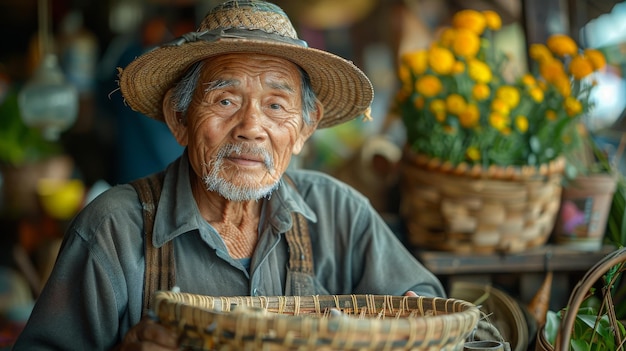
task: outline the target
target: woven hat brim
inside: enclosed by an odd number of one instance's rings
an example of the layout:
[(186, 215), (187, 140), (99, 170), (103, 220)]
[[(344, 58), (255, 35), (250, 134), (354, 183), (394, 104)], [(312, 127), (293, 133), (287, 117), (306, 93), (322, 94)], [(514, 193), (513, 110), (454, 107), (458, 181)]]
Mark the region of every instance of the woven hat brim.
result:
[(122, 94), (126, 102), (132, 109), (157, 120), (163, 121), (162, 100), (165, 92), (173, 86), (193, 63), (208, 58), (227, 53), (259, 53), (284, 58), (298, 65), (309, 74), (312, 87), (324, 107), (324, 115), (317, 128), (326, 128), (345, 122), (365, 113), (372, 103), (374, 92), (370, 81), (362, 71), (351, 62), (333, 54), (313, 48), (307, 48), (289, 44), (245, 39), (221, 39), (214, 42), (208, 43), (199, 41), (177, 46), (166, 46), (158, 48), (137, 58), (119, 73), (119, 83)]

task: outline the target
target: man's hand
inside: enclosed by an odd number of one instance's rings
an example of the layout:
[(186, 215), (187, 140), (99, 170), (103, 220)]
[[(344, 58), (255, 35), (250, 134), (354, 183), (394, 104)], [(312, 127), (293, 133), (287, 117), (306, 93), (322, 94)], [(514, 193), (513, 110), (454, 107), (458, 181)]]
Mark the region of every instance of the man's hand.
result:
[(131, 328), (126, 334), (122, 343), (115, 348), (116, 351), (151, 350), (156, 351), (163, 351), (180, 350), (178, 343), (178, 333), (159, 324), (147, 317), (144, 317), (141, 321)]
[(407, 291), (404, 295), (404, 296), (417, 297), (418, 295), (413, 291)]

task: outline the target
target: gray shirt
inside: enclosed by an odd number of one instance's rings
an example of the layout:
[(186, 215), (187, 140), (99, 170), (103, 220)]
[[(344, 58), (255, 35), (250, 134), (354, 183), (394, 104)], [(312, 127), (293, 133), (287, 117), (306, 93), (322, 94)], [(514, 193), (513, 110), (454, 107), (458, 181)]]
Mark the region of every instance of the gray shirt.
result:
[[(288, 171), (299, 191), (284, 183), (263, 203), (258, 244), (247, 270), (241, 261), (230, 257), (220, 235), (202, 217), (192, 195), (189, 179), (189, 162), (186, 153), (168, 167), (155, 220), (154, 243), (157, 247), (173, 239), (176, 265), (176, 285), (184, 292), (217, 296), (258, 295), (265, 296), (284, 295), (288, 258), (287, 244), (283, 234), (291, 227), (293, 211), (302, 213), (308, 221), (314, 256), (315, 278), (319, 294), (384, 294), (401, 295), (410, 290), (429, 296), (445, 296), (444, 291), (439, 281), (410, 254), (364, 197), (353, 189), (322, 173), (304, 170)], [(14, 346), (15, 350), (61, 349), (66, 350), (108, 350), (120, 342), (127, 331), (141, 319), (144, 266), (142, 209), (132, 185), (125, 184), (113, 187), (92, 201), (70, 224), (55, 266), (24, 330)]]

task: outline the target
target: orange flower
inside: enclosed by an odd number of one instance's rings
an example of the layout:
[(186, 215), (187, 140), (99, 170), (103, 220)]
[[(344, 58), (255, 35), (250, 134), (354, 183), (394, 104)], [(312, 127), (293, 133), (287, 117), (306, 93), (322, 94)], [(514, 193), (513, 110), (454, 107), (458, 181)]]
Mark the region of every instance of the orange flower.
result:
[(489, 86), (486, 84), (479, 83), (481, 84), (475, 84), (472, 90), (472, 94), (473, 98), (479, 101), (485, 100), (489, 97), (491, 92)]
[(571, 92), (571, 83), (569, 77), (565, 75), (561, 75), (561, 76), (556, 77), (554, 81), (553, 82), (554, 86), (561, 95), (565, 97), (570, 96)]
[(465, 64), (461, 61), (455, 61), (452, 69), (452, 73), (455, 74), (459, 74), (464, 72), (465, 70)]
[(414, 73), (419, 75), (425, 72), (428, 66), (428, 56), (426, 50), (420, 50), (416, 51), (409, 52), (404, 54), (401, 59), (403, 63), (407, 65)]
[(414, 105), (416, 109), (420, 110), (423, 109), (425, 102), (425, 101), (424, 97), (420, 96), (417, 96), (413, 101), (413, 105)]
[(466, 9), (455, 13), (452, 19), (452, 24), (454, 28), (461, 29), (466, 29), (471, 31), (477, 35), (481, 35), (484, 30), (486, 25), (486, 21), (485, 17), (481, 12), (474, 10), (470, 9)]
[(585, 77), (594, 72), (594, 68), (593, 63), (586, 57), (582, 55), (577, 55), (572, 58), (569, 68), (569, 71), (575, 79), (580, 80)]
[(440, 35), (439, 42), (440, 45), (447, 48), (451, 48), (453, 44), (455, 36), (456, 36), (456, 30), (452, 28), (448, 27), (448, 28), (443, 29)]
[(459, 122), (461, 126), (468, 129), (477, 126), (480, 119), (480, 113), (478, 107), (474, 104), (468, 104), (465, 110), (460, 113), (458, 117), (459, 117)]
[(554, 59), (551, 59), (540, 62), (539, 68), (540, 74), (545, 80), (549, 82), (553, 82), (559, 77), (565, 76), (565, 70), (563, 64), (560, 60)]
[(502, 25), (502, 21), (500, 16), (495, 11), (487, 10), (482, 12), (485, 18), (487, 27), (492, 30), (498, 30), (500, 29)]
[(546, 119), (551, 120), (549, 121), (554, 121), (556, 120), (558, 116), (556, 112), (557, 111), (551, 110), (546, 110), (545, 115)]
[(529, 124), (527, 117), (520, 115), (515, 118), (515, 125), (518, 130), (522, 133), (524, 133), (528, 130)]
[(455, 60), (453, 53), (449, 50), (445, 48), (433, 46), (428, 51), (428, 63), (435, 73), (445, 75), (451, 73)]
[(416, 85), (416, 90), (418, 93), (427, 97), (432, 97), (438, 94), (442, 91), (443, 87), (441, 81), (436, 76), (430, 75), (424, 75), (417, 80)]
[(603, 69), (606, 65), (606, 59), (602, 52), (598, 50), (594, 49), (585, 49), (584, 51), (584, 55), (590, 60), (593, 66), (594, 70), (598, 70)]
[(578, 115), (582, 110), (582, 103), (578, 100), (577, 99), (570, 96), (569, 96), (565, 99), (564, 104), (565, 110), (568, 116), (572, 117)]
[(478, 52), (480, 48), (480, 39), (478, 35), (471, 31), (466, 29), (458, 29), (455, 36), (452, 44), (452, 48), (453, 52), (460, 56), (465, 58), (474, 57)]
[(497, 98), (496, 98), (492, 101), (491, 106), (491, 110), (499, 114), (504, 115), (508, 115), (510, 112), (510, 108), (508, 103), (501, 99)]
[(539, 103), (543, 101), (544, 99), (544, 93), (542, 89), (538, 87), (533, 87), (529, 90), (529, 94), (534, 101)]
[(536, 84), (536, 80), (533, 75), (527, 73), (523, 75), (521, 80), (524, 85), (532, 87), (533, 86)]
[(439, 113), (445, 113), (446, 111), (446, 105), (443, 99), (434, 99), (430, 104), (430, 111), (436, 114)]
[(570, 37), (566, 35), (562, 34), (554, 34), (549, 37), (546, 43), (551, 52), (558, 56), (564, 57), (573, 55), (577, 53), (578, 47), (574, 40)]
[(453, 114), (458, 115), (463, 112), (466, 108), (467, 105), (465, 100), (461, 95), (454, 93), (452, 93), (446, 97), (445, 104), (446, 102), (446, 107), (449, 112)]
[(535, 43), (536, 44), (531, 44), (529, 51), (529, 56), (534, 60), (540, 63), (541, 63), (547, 60), (553, 59), (553, 56), (548, 47), (543, 44), (539, 44)]
[(497, 112), (494, 112), (489, 115), (489, 122), (491, 126), (495, 129), (499, 131), (504, 131), (508, 128), (510, 123), (510, 119), (508, 117)]

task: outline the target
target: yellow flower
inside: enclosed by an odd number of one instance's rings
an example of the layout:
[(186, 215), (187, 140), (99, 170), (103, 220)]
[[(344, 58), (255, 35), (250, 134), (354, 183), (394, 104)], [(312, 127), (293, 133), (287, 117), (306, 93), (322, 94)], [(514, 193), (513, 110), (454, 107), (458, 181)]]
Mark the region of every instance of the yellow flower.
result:
[(515, 118), (515, 125), (518, 130), (522, 133), (524, 133), (528, 130), (529, 124), (527, 117), (520, 115)]
[(575, 55), (572, 59), (569, 66), (569, 71), (575, 79), (580, 80), (585, 77), (592, 73), (594, 69), (593, 64), (588, 58), (582, 55)]
[(418, 93), (427, 97), (432, 97), (438, 94), (442, 91), (443, 87), (441, 82), (437, 76), (431, 75), (424, 75), (417, 80), (416, 85), (416, 90)]
[(481, 35), (484, 30), (486, 25), (486, 21), (485, 16), (480, 12), (475, 10), (469, 9), (465, 9), (457, 12), (453, 15), (452, 22), (453, 27), (459, 29), (466, 29), (471, 31), (477, 35)]
[(542, 89), (538, 87), (533, 87), (529, 90), (529, 94), (534, 101), (539, 103), (543, 101), (544, 99), (544, 93)]
[(539, 44), (535, 43), (536, 44), (531, 44), (529, 51), (529, 56), (534, 60), (540, 63), (544, 62), (544, 61), (553, 59), (553, 56), (548, 47), (543, 44)]
[(409, 69), (406, 65), (400, 65), (398, 68), (398, 75), (399, 79), (402, 84), (403, 88), (404, 87), (408, 86), (410, 88), (412, 81), (411, 73)]
[(551, 82), (555, 81), (559, 77), (566, 75), (565, 70), (563, 64), (560, 60), (554, 59), (544, 60), (544, 61), (540, 62), (539, 68), (540, 74), (546, 81)]
[(466, 157), (471, 161), (476, 161), (480, 160), (481, 157), (480, 152), (478, 148), (473, 146), (470, 146), (466, 151)]
[(510, 108), (514, 108), (519, 104), (520, 98), (520, 94), (517, 88), (509, 85), (505, 85), (500, 87), (496, 91), (496, 95), (497, 99), (504, 101), (508, 106)]
[(536, 80), (533, 75), (527, 73), (523, 75), (521, 80), (524, 85), (532, 87), (533, 86), (536, 84)]
[(494, 11), (488, 10), (486, 10), (482, 12), (485, 18), (487, 27), (492, 30), (497, 30), (501, 29), (502, 23), (501, 17)]
[(509, 127), (510, 121), (509, 117), (505, 115), (503, 115), (497, 112), (494, 112), (489, 115), (489, 122), (491, 126), (495, 129), (499, 131), (503, 131), (505, 130)]
[(570, 96), (571, 92), (571, 83), (569, 78), (565, 75), (560, 75), (554, 79), (553, 84), (554, 86), (560, 94), (564, 97)]
[(476, 100), (481, 101), (487, 99), (490, 95), (490, 89), (488, 85), (480, 83), (475, 85), (474, 86), (472, 90), (472, 95)]
[(428, 51), (428, 63), (435, 73), (445, 75), (451, 73), (455, 60), (454, 56), (451, 51), (445, 48), (433, 46)]
[(492, 73), (490, 68), (485, 62), (475, 59), (471, 59), (468, 63), (468, 69), (469, 75), (472, 79), (478, 83), (489, 83), (492, 78)]
[(419, 51), (414, 51), (406, 53), (402, 56), (402, 62), (408, 66), (415, 74), (423, 74), (426, 70), (428, 66), (428, 56), (426, 50), (417, 50)]
[(564, 102), (564, 107), (567, 114), (570, 117), (578, 115), (582, 110), (582, 103), (577, 99), (573, 97), (570, 96), (566, 97), (566, 98)]
[(478, 35), (471, 31), (466, 29), (458, 29), (454, 38), (452, 45), (452, 49), (454, 53), (460, 56), (465, 58), (474, 57), (478, 52), (480, 48), (480, 39)]
[(461, 61), (455, 61), (453, 66), (452, 69), (452, 73), (455, 74), (459, 74), (464, 72), (465, 70), (465, 64)]
[(478, 108), (475, 104), (468, 104), (465, 110), (460, 113), (458, 117), (460, 125), (465, 128), (469, 129), (477, 126), (480, 119), (480, 112)]
[(496, 98), (492, 101), (491, 106), (491, 110), (496, 113), (503, 115), (508, 115), (510, 112), (510, 108), (508, 103), (501, 99), (497, 98)]
[(547, 47), (556, 55), (562, 57), (576, 54), (578, 47), (574, 40), (570, 37), (566, 35), (562, 34), (554, 34), (549, 37), (546, 43)]
[(466, 108), (467, 105), (465, 100), (461, 95), (454, 93), (452, 93), (446, 97), (445, 104), (446, 102), (446, 107), (449, 112), (453, 114), (458, 115), (463, 112)]
[(446, 105), (443, 99), (434, 99), (430, 104), (430, 111), (436, 114), (439, 113), (445, 113), (446, 111)]
[(551, 121), (555, 121), (556, 120), (558, 116), (556, 112), (557, 111), (551, 110), (546, 110), (545, 115), (546, 119)]
[(448, 27), (444, 29), (443, 29), (440, 35), (439, 42), (440, 45), (447, 48), (451, 48), (453, 44), (455, 36), (456, 36), (456, 30), (452, 28)]
[(594, 49), (584, 49), (584, 54), (592, 63), (594, 70), (598, 70), (603, 69), (606, 65), (606, 59), (602, 52), (598, 50)]

